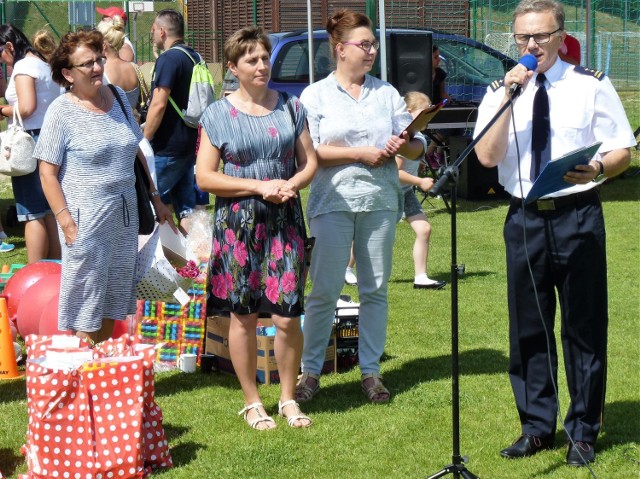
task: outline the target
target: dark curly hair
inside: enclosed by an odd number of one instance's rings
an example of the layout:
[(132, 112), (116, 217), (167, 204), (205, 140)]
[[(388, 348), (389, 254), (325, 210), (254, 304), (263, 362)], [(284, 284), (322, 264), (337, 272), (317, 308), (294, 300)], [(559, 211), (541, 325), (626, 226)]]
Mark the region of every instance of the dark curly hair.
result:
[(25, 57), (27, 53), (31, 52), (36, 55), (44, 61), (46, 61), (44, 57), (33, 47), (28, 39), (23, 32), (11, 24), (0, 25), (0, 45), (4, 46), (6, 43), (10, 42), (13, 46), (13, 52), (14, 64)]
[(92, 50), (98, 55), (102, 55), (103, 37), (99, 31), (95, 30), (80, 30), (76, 32), (69, 32), (63, 36), (58, 46), (49, 59), (49, 64), (51, 68), (53, 81), (68, 89), (71, 85), (63, 75), (62, 70), (71, 68), (70, 56), (80, 47), (84, 46)]

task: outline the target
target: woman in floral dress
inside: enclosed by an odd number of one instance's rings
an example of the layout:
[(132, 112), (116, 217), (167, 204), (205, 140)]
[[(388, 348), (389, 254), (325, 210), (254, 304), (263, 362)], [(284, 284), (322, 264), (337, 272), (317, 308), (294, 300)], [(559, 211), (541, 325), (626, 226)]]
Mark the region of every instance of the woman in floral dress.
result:
[[(299, 317), (303, 311), (305, 248), (306, 230), (298, 191), (309, 184), (316, 169), (316, 159), (309, 133), (305, 126), (305, 112), (297, 98), (288, 98), (269, 88), (271, 46), (268, 38), (260, 29), (252, 27), (238, 31), (226, 41), (225, 50), (229, 68), (239, 80), (239, 90), (208, 107), (201, 120), (202, 134), (196, 169), (198, 188), (216, 194), (214, 238), (210, 269), (209, 311), (230, 311), (229, 348), (232, 362), (244, 393), (245, 407), (240, 412), (252, 428), (273, 429), (275, 424), (262, 405), (256, 384), (256, 329), (259, 313), (270, 313), (276, 327), (275, 352), (281, 384), (281, 394), (278, 411), (291, 427), (309, 427), (312, 421), (301, 412), (295, 400), (295, 388), (300, 362), (303, 340)], [(222, 159), (223, 170), (218, 169)]]

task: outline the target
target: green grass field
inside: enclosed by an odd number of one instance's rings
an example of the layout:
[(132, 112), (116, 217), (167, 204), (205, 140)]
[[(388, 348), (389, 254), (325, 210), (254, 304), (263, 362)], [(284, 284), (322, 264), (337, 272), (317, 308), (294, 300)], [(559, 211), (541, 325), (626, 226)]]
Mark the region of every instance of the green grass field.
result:
[[(316, 423), (308, 430), (292, 430), (280, 419), (276, 431), (253, 432), (236, 413), (242, 406), (242, 396), (236, 378), (216, 373), (210, 375), (167, 372), (156, 376), (157, 401), (162, 408), (175, 468), (155, 474), (166, 479), (259, 478), (263, 479), (334, 478), (368, 479), (377, 478), (425, 478), (452, 462), (450, 285), (441, 291), (413, 290), (411, 250), (414, 235), (406, 222), (398, 225), (394, 257), (394, 268), (389, 287), (390, 312), (387, 344), (381, 372), (394, 397), (388, 405), (374, 406), (361, 393), (357, 368), (323, 377), (321, 394), (304, 409)], [(506, 303), (506, 279), (502, 225), (507, 209), (506, 200), (469, 201), (460, 200), (458, 218), (458, 263), (464, 263), (467, 272), (459, 280), (461, 453), (469, 457), (468, 469), (481, 478), (507, 479), (536, 478), (570, 479), (591, 477), (588, 470), (566, 467), (563, 433), (558, 429), (555, 449), (518, 462), (502, 459), (499, 454), (520, 432), (508, 377), (508, 323)], [(604, 423), (593, 471), (598, 478), (640, 477), (640, 462), (640, 236), (640, 154), (636, 150), (629, 173), (605, 186), (602, 191), (607, 229), (608, 269), (610, 308), (608, 389)], [(28, 420), (24, 379), (0, 381), (0, 472), (12, 479), (27, 470), (19, 449), (24, 442)], [(441, 200), (430, 199), (423, 204), (433, 227), (429, 267), (430, 277), (450, 280), (450, 218)], [(6, 228), (17, 249), (0, 257), (0, 264), (25, 263), (26, 257), (21, 228)], [(276, 415), (279, 389), (276, 385), (259, 388), (268, 411)], [(0, 212), (12, 202), (10, 182), (4, 178), (0, 183)], [(633, 126), (638, 127), (637, 95), (624, 100)], [(569, 402), (562, 366), (559, 381), (561, 409), (565, 413)], [(345, 285), (344, 292), (357, 299), (357, 288)]]

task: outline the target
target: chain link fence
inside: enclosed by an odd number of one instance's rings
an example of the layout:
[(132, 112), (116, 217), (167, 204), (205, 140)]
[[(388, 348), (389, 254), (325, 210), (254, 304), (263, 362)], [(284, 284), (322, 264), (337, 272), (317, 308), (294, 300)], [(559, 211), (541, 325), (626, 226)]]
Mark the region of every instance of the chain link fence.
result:
[(128, 36), (136, 47), (137, 61), (142, 62), (153, 61), (150, 32), (157, 11), (167, 8), (182, 11), (183, 7), (182, 3), (178, 1), (102, 2), (88, 1), (61, 1), (41, 0), (37, 1), (5, 0), (0, 3), (0, 14), (3, 23), (11, 23), (25, 33), (30, 40), (38, 30), (48, 30), (57, 39), (61, 38), (65, 33), (83, 28), (93, 28), (102, 18), (95, 8), (106, 8), (112, 6), (117, 6), (127, 11), (127, 24)]
[[(619, 90), (640, 90), (640, 0), (635, 0), (565, 0), (566, 30), (581, 41), (583, 65), (604, 71)], [(184, 0), (127, 2), (64, 1), (41, 0), (37, 1), (5, 0), (0, 3), (2, 23), (11, 23), (20, 28), (30, 39), (37, 30), (47, 29), (58, 39), (67, 31), (94, 26), (101, 18), (95, 8), (117, 5), (127, 8), (129, 37), (135, 45), (138, 62), (153, 61), (149, 32), (157, 11), (168, 7), (186, 13)], [(435, 30), (446, 31), (459, 28), (461, 17), (468, 26), (468, 36), (491, 46), (516, 59), (518, 55), (510, 35), (512, 13), (518, 0), (471, 0), (467, 2), (422, 0), (385, 0), (386, 17), (397, 19), (386, 24), (388, 28), (407, 28), (427, 26)], [(228, 32), (206, 32), (194, 30), (187, 32), (187, 41), (205, 53), (208, 45), (202, 45), (203, 39), (222, 39)], [(200, 6), (205, 10), (212, 0), (189, 0), (189, 11), (200, 13)], [(377, 11), (378, 5), (375, 0), (365, 0), (369, 11)], [(440, 10), (456, 7), (445, 15), (436, 14)], [(256, 4), (260, 6), (273, 0), (255, 0)], [(298, 28), (307, 28), (304, 23)]]
[[(640, 0), (570, 0), (563, 2), (565, 13), (565, 28), (567, 32), (577, 38), (581, 46), (581, 64), (603, 71), (608, 75), (618, 90), (640, 90)], [(518, 54), (511, 36), (512, 14), (518, 2), (514, 0), (472, 0), (470, 4), (470, 36), (516, 59)]]

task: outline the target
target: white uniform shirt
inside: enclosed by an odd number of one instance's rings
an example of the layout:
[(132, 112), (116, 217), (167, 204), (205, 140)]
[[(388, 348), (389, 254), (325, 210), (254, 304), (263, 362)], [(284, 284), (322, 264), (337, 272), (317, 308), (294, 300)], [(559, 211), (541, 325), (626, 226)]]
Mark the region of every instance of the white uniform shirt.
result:
[[(545, 74), (550, 108), (551, 136), (551, 158), (556, 159), (574, 150), (599, 142), (603, 142), (595, 158), (601, 158), (601, 154), (612, 150), (634, 146), (636, 142), (621, 102), (609, 79), (605, 77), (595, 77), (594, 72), (580, 73), (571, 65), (559, 59)], [(527, 195), (532, 185), (530, 178), (532, 117), (534, 95), (537, 90), (535, 73), (514, 103), (515, 128), (520, 155), (520, 174), (518, 170), (518, 160), (513, 125), (510, 118), (508, 149), (504, 160), (498, 165), (499, 181), (508, 193), (518, 198)], [(479, 108), (474, 137), (478, 134), (497, 112), (504, 96), (504, 85), (494, 91), (490, 86)], [(596, 184), (591, 182), (584, 185), (576, 185), (545, 197), (562, 196), (593, 188)], [(521, 179), (522, 193), (519, 184)]]

